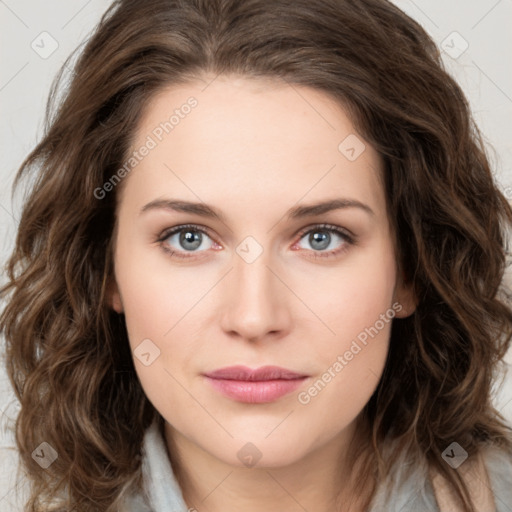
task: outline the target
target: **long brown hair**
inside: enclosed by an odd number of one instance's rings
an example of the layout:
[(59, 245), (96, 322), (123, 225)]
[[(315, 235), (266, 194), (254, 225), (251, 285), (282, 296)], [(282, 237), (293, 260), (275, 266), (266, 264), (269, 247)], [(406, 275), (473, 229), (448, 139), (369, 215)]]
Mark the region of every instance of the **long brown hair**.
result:
[[(398, 266), (413, 286), (419, 302), (415, 314), (393, 323), (387, 364), (379, 386), (363, 411), (369, 426), (371, 453), (365, 471), (378, 459), (377, 480), (383, 480), (394, 459), (384, 463), (381, 455), (385, 439), (400, 440), (401, 449), (422, 455), (448, 479), (468, 512), (474, 512), (465, 482), (441, 458), (442, 451), (455, 439), (471, 456), (490, 443), (512, 453), (511, 430), (491, 403), (491, 385), (511, 339), (512, 311), (501, 293), (506, 251), (506, 231), (512, 223), (512, 210), (495, 184), (482, 139), (460, 87), (444, 69), (438, 49), (422, 27), (387, 0), (118, 0), (108, 9), (78, 57), (68, 84), (63, 85), (67, 60), (51, 89), (44, 137), (23, 162), (16, 178), (17, 187), (25, 177), (33, 179), (25, 202), (13, 252), (7, 266), (9, 280), (1, 292), (8, 300), (0, 320), (7, 347), (7, 370), (22, 407), (16, 422), (16, 442), (33, 486), (27, 510), (115, 510), (128, 490), (141, 484), (140, 454), (144, 432), (157, 414), (143, 392), (134, 370), (123, 317), (106, 306), (106, 284), (112, 271), (112, 243), (118, 186), (100, 198), (98, 192), (123, 166), (143, 108), (159, 89), (209, 73), (275, 79), (320, 90), (342, 103), (358, 131), (382, 155), (389, 216), (397, 236)], [(43, 440), (54, 448), (59, 457), (44, 471), (30, 455)]]

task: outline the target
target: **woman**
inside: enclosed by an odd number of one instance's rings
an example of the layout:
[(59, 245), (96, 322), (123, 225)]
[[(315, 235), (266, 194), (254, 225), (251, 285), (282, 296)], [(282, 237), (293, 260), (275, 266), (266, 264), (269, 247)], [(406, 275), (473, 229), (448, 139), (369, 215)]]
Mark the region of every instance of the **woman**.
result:
[(461, 89), (443, 69), (436, 46), (420, 26), (387, 1), (152, 1), (125, 0), (113, 3), (77, 61), (72, 82), (50, 121), (44, 138), (23, 163), (18, 177), (37, 175), (23, 212), (3, 294), (10, 296), (0, 324), (7, 341), (8, 371), (21, 405), (16, 430), (18, 448), (32, 484), (27, 510), (192, 510), (213, 512), (232, 510), (341, 511), (508, 510), (512, 502), (512, 433), (490, 401), (491, 384), (510, 343), (512, 314), (500, 287), (505, 265), (505, 231), (512, 221), (511, 209), (493, 181), (481, 139)]

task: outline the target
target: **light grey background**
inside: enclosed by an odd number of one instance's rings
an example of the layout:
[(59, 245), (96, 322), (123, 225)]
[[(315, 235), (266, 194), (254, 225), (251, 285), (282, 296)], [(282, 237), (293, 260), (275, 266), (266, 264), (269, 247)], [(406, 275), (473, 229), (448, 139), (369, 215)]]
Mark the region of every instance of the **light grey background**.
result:
[[(67, 56), (86, 38), (110, 3), (104, 0), (86, 0), (74, 1), (54, 0), (43, 2), (32, 0), (0, 0), (0, 105), (1, 113), (0, 220), (0, 259), (3, 264), (12, 244), (20, 206), (11, 202), (10, 193), (11, 181), (23, 158), (34, 147), (42, 132), (44, 110), (51, 81)], [(497, 179), (507, 197), (512, 200), (512, 30), (512, 0), (394, 0), (396, 4), (425, 28), (443, 51), (443, 59), (448, 70), (457, 80), (469, 99), (476, 120), (484, 134)], [(16, 464), (12, 433), (8, 431), (8, 417), (16, 413), (16, 404), (4, 373), (0, 369), (0, 510), (22, 510), (16, 503), (13, 490)], [(494, 401), (501, 412), (512, 424), (512, 370), (509, 370), (504, 386), (498, 389)], [(512, 369), (512, 350), (506, 358)]]

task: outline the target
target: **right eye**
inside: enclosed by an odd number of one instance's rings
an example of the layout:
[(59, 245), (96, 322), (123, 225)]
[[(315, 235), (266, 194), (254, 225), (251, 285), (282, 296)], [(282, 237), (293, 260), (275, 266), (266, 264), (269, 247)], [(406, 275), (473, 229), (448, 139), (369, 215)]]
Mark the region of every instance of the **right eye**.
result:
[(211, 243), (209, 247), (206, 242), (206, 238), (210, 239), (213, 244), (217, 245), (210, 237), (206, 229), (198, 225), (189, 224), (187, 225), (180, 225), (164, 231), (160, 236), (158, 240), (164, 250), (179, 258), (188, 258), (187, 253), (205, 252), (209, 248), (213, 248)]

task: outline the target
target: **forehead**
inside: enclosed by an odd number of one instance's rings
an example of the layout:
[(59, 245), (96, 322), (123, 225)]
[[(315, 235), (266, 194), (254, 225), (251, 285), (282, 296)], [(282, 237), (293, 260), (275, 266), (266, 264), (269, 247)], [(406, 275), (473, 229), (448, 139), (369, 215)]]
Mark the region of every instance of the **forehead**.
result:
[(296, 203), (303, 197), (311, 201), (331, 195), (355, 195), (359, 200), (372, 203), (377, 210), (386, 204), (380, 178), (381, 159), (374, 149), (358, 134), (341, 105), (324, 93), (310, 88), (274, 81), (220, 76), (212, 79), (171, 86), (159, 92), (146, 105), (130, 151), (136, 151), (144, 146), (152, 146), (128, 178), (127, 188), (148, 200), (154, 199), (157, 192), (172, 191), (175, 197), (177, 189), (191, 199), (215, 200), (221, 191), (235, 203), (244, 194), (260, 200)]

